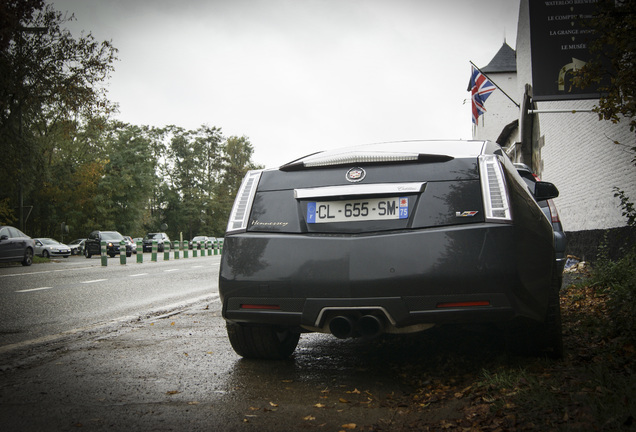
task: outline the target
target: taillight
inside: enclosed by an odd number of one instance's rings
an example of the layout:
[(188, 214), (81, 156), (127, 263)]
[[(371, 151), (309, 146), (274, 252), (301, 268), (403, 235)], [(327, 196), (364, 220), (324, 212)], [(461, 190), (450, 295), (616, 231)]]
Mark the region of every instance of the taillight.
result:
[(228, 222), (227, 229), (228, 233), (233, 231), (246, 230), (250, 212), (256, 190), (262, 171), (263, 170), (255, 170), (253, 171), (248, 171), (243, 180), (233, 205)]
[(503, 169), (495, 155), (480, 155), (479, 159), (481, 183), (485, 210), (485, 216), (486, 220), (495, 221), (512, 221), (508, 196), (503, 173)]
[(467, 307), (486, 306), (490, 306), (490, 302), (486, 300), (482, 301), (475, 301), (453, 302), (447, 302), (439, 303), (435, 306), (438, 308), (454, 308)]
[(548, 207), (551, 215), (551, 222), (554, 223), (559, 223), (560, 221), (559, 215), (553, 200), (549, 199), (550, 200), (547, 200)]
[(241, 304), (240, 307), (242, 309), (247, 309), (266, 310), (279, 310), (281, 309), (279, 305), (263, 304)]

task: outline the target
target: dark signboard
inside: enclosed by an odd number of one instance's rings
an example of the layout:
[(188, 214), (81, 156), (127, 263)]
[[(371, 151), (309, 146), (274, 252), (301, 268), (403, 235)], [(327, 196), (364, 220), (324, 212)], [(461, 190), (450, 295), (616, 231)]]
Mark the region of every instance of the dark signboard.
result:
[(593, 17), (597, 6), (597, 0), (529, 0), (533, 93), (533, 100), (539, 100), (598, 99), (599, 93), (596, 88), (581, 89), (574, 86), (572, 80), (575, 71), (581, 68), (592, 57), (589, 50), (590, 42), (594, 35), (592, 31), (586, 27), (586, 21)]

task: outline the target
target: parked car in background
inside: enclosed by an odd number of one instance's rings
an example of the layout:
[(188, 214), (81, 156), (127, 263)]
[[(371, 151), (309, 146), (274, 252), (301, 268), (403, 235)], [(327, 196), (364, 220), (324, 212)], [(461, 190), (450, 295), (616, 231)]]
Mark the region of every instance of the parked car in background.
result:
[(168, 251), (171, 249), (171, 245), (169, 237), (166, 233), (158, 232), (160, 233), (148, 233), (143, 239), (143, 252), (152, 252), (152, 247), (153, 241), (157, 241), (158, 252), (163, 252), (167, 246)]
[(205, 236), (195, 236), (189, 243), (189, 249), (193, 249), (195, 245), (197, 245), (198, 243), (197, 249), (200, 249), (205, 248), (205, 242), (208, 242), (212, 240), (209, 237)]
[(126, 241), (127, 245), (130, 245), (130, 250), (131, 248), (132, 253), (137, 254), (137, 246), (136, 244), (130, 236), (123, 236), (125, 241)]
[(273, 169), (248, 171), (241, 185), (228, 220), (219, 275), (219, 292), (229, 340), (236, 353), (247, 358), (285, 358), (295, 351), (301, 332), (324, 332), (339, 338), (372, 337), (384, 333), (407, 333), (425, 330), (436, 325), (489, 323), (501, 326), (515, 351), (561, 357), (562, 345), (559, 296), (561, 268), (556, 264), (552, 226), (536, 202), (558, 197), (558, 189), (551, 183), (537, 181), (533, 197), (529, 188), (500, 146), (489, 141), (411, 141), (368, 145), (315, 153)]
[(18, 229), (11, 226), (0, 226), (0, 262), (21, 262), (23, 266), (29, 266), (32, 264), (35, 251), (35, 241)]
[(43, 257), (43, 258), (60, 257), (68, 258), (71, 254), (71, 249), (69, 246), (51, 238), (35, 238), (35, 255)]
[[(566, 251), (567, 245), (567, 240), (555, 203), (552, 199), (537, 201), (543, 212), (550, 221), (552, 225), (554, 233), (554, 239), (556, 259), (562, 271), (567, 257)], [(533, 194), (535, 193), (536, 183), (541, 180), (527, 165), (515, 162), (514, 166), (527, 184)]]
[[(125, 239), (118, 231), (92, 231), (86, 241), (84, 247), (84, 254), (86, 258), (90, 258), (94, 255), (101, 255), (101, 241), (106, 241), (106, 254), (112, 257), (120, 254), (120, 242)], [(125, 253), (128, 258), (132, 255), (132, 250), (129, 244), (126, 244), (125, 249)]]
[(70, 247), (71, 251), (71, 255), (82, 255), (84, 251), (84, 243), (86, 239), (76, 239), (66, 244)]

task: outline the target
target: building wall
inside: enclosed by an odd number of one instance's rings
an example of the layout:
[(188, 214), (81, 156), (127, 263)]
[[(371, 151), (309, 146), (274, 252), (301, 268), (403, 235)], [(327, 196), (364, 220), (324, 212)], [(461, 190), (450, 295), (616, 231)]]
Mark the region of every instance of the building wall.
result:
[[(538, 154), (541, 179), (555, 183), (560, 191), (560, 197), (555, 200), (565, 231), (578, 231), (621, 227), (626, 225), (626, 219), (622, 216), (618, 198), (614, 198), (612, 188), (616, 186), (625, 191), (632, 201), (636, 203), (636, 167), (630, 163), (633, 156), (625, 147), (614, 143), (618, 141), (631, 147), (636, 137), (626, 121), (615, 124), (608, 121), (600, 121), (595, 113), (586, 112), (570, 113), (538, 113), (538, 127), (542, 144)], [(522, 98), (524, 83), (531, 83), (530, 33), (528, 11), (528, 0), (521, 0), (517, 36), (517, 81), (516, 98)], [(589, 110), (599, 101), (593, 100), (537, 102), (537, 110)], [(486, 103), (487, 109), (490, 98)]]

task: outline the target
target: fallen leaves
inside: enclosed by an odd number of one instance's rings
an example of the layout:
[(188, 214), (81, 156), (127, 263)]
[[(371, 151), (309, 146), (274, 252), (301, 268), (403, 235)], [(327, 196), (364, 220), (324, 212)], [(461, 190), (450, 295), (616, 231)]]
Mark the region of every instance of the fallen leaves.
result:
[[(297, 389), (302, 380), (279, 379), (281, 393), (273, 394), (262, 400), (261, 407), (251, 407), (251, 415), (244, 416), (246, 422), (264, 420), (266, 416), (281, 416), (296, 412), (293, 422), (285, 427), (319, 428), (322, 421), (331, 430), (349, 431), (356, 430), (432, 430), (452, 432), (479, 430), (485, 432), (543, 430), (602, 430), (607, 419), (598, 418), (602, 402), (632, 403), (630, 399), (613, 396), (611, 382), (597, 382), (608, 368), (624, 381), (624, 388), (634, 388), (632, 375), (635, 344), (629, 340), (614, 341), (603, 338), (592, 323), (598, 323), (608, 311), (604, 303), (606, 298), (592, 289), (564, 290), (561, 299), (565, 341), (570, 350), (562, 363), (539, 358), (510, 355), (502, 346), (502, 333), (493, 332), (498, 338), (485, 331), (486, 336), (479, 336), (477, 331), (466, 337), (466, 328), (456, 328), (417, 340), (412, 347), (397, 346), (405, 352), (413, 349), (410, 359), (390, 358), (385, 366), (396, 379), (395, 389), (387, 393), (365, 390), (366, 380), (355, 381), (344, 375), (341, 380), (318, 388), (303, 401), (298, 400), (298, 393), (286, 393), (290, 389)], [(634, 422), (628, 405), (624, 405), (624, 411), (615, 413), (612, 425)], [(366, 418), (360, 412), (367, 409), (375, 414)], [(614, 343), (617, 349), (609, 353), (602, 353)], [(388, 346), (384, 351), (392, 355), (395, 349)], [(588, 401), (599, 401), (589, 408)], [(591, 376), (591, 371), (599, 372), (597, 376)], [(379, 419), (374, 415), (379, 412), (383, 417)], [(417, 345), (424, 347), (420, 352)]]

